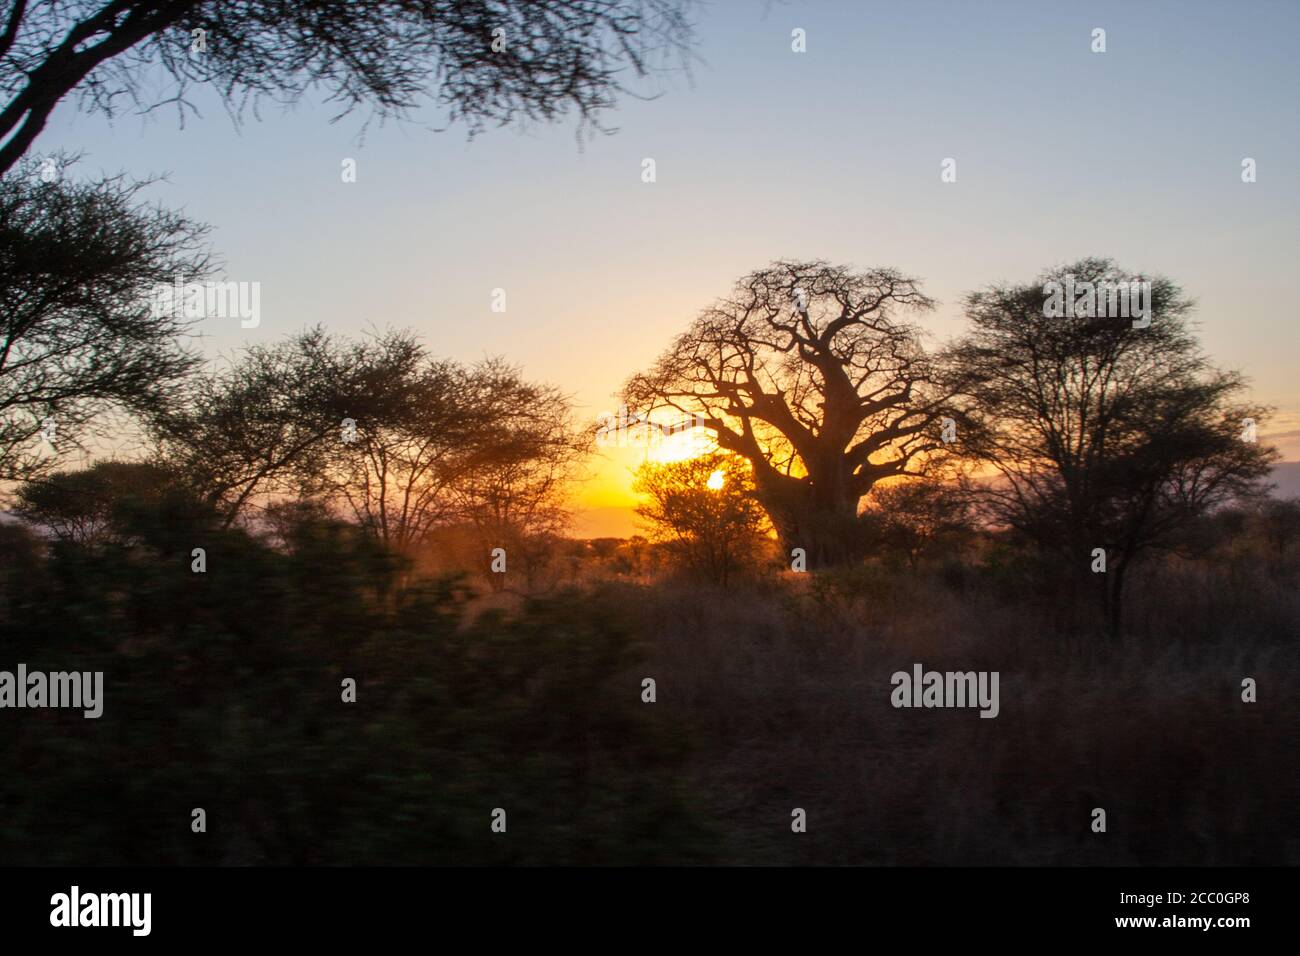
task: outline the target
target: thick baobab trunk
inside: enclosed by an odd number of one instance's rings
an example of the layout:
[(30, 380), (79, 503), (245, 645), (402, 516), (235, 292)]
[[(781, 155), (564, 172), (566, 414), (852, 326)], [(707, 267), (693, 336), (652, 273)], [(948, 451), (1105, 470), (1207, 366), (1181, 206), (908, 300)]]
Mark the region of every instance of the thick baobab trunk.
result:
[(809, 570), (848, 563), (862, 557), (864, 547), (857, 519), (858, 496), (847, 476), (833, 476), (819, 482), (811, 478), (807, 480), (757, 481), (757, 496), (773, 524), (788, 560), (794, 548), (803, 548)]

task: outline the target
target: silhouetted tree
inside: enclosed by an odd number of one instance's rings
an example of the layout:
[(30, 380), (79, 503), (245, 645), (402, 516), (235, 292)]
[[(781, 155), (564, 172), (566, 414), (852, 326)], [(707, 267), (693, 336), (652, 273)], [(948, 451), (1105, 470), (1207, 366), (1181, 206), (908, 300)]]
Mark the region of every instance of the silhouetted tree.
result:
[[(0, 21), (0, 174), (28, 150), (61, 100), (76, 92), (83, 106), (112, 116), (124, 106), (141, 111), (172, 102), (184, 118), (187, 91), (195, 84), (212, 86), (235, 116), (262, 97), (290, 103), (317, 86), (345, 113), (364, 105), (380, 118), (403, 115), (427, 98), (472, 129), (521, 119), (550, 120), (572, 108), (592, 123), (622, 90), (624, 70), (644, 76), (660, 53), (682, 52), (690, 33), (682, 0), (386, 0), (307, 2), (300, 0), (7, 0)], [(155, 94), (160, 76), (166, 84)]]
[(212, 268), (202, 245), (206, 228), (171, 212), (141, 203), (137, 194), (148, 182), (132, 182), (121, 176), (95, 182), (75, 182), (62, 175), (74, 162), (67, 156), (54, 161), (60, 174), (49, 182), (41, 178), (36, 162), (24, 162), (16, 173), (0, 178), (0, 479), (28, 479), (49, 468), (57, 451), (78, 447), (87, 429), (108, 411), (121, 410), (150, 414), (174, 400), (177, 385), (199, 362), (181, 340), (188, 327), (184, 319), (155, 307), (148, 294), (155, 284), (171, 285), (178, 274), (200, 281)]
[[(975, 407), (975, 427), (967, 428), (959, 445), (968, 456), (995, 469), (999, 479), (983, 485), (982, 498), (994, 517), (1051, 555), (1063, 572), (1082, 588), (1096, 590), (1112, 634), (1119, 629), (1125, 575), (1144, 553), (1167, 546), (1187, 521), (1235, 498), (1256, 493), (1276, 452), (1251, 441), (1246, 419), (1261, 423), (1268, 409), (1238, 399), (1246, 384), (1240, 375), (1215, 369), (1201, 352), (1185, 321), (1192, 305), (1175, 284), (1161, 277), (1151, 281), (1149, 327), (1136, 327), (1132, 317), (1049, 317), (1044, 314), (1047, 284), (1074, 275), (1076, 282), (1126, 282), (1134, 278), (1106, 259), (1088, 259), (1050, 271), (1031, 284), (992, 287), (968, 296), (967, 313), (975, 329), (957, 352), (954, 373), (963, 377)], [(1092, 573), (1093, 549), (1106, 550), (1106, 572)]]
[(1270, 498), (1261, 503), (1256, 516), (1260, 533), (1267, 543), (1272, 556), (1276, 560), (1281, 560), (1295, 543), (1300, 540), (1300, 497), (1286, 499)]
[(26, 483), (20, 487), (13, 513), (28, 522), (46, 529), (58, 539), (89, 547), (111, 543), (125, 543), (132, 509), (152, 504), (177, 486), (174, 475), (157, 465), (140, 462), (103, 461), (81, 470), (58, 472)]
[(919, 342), (916, 328), (899, 320), (899, 313), (926, 311), (933, 306), (914, 280), (887, 268), (858, 272), (821, 262), (780, 262), (740, 279), (732, 296), (707, 309), (650, 370), (632, 377), (624, 387), (623, 400), (641, 414), (672, 408), (708, 429), (721, 448), (750, 461), (756, 493), (787, 548), (803, 547), (813, 565), (852, 558), (858, 547), (856, 517), (859, 500), (883, 477), (915, 473), (928, 454), (941, 448), (941, 417), (948, 413), (945, 394), (935, 388), (935, 366)]
[(383, 543), (405, 549), (424, 540), (432, 528), (459, 520), (524, 534), (552, 532), (561, 523), (564, 485), (588, 440), (572, 425), (569, 401), (552, 387), (525, 382), (517, 369), (497, 359), (470, 366), (432, 359), (412, 333), (391, 331), (353, 342), (333, 337), (317, 327), (276, 345), (251, 347), (228, 369), (194, 379), (185, 402), (157, 417), (153, 426), (162, 459), (172, 462), (234, 520), (252, 502), (287, 495), (317, 499), (350, 517)]
[[(519, 369), (497, 362), (476, 366), (464, 380), (460, 394), (461, 400), (486, 410), (491, 423), (485, 426), (472, 456), (451, 485), (451, 507), (457, 520), (472, 525), (483, 555), (500, 546), (511, 556), (511, 569), (522, 571), (530, 586), (553, 554), (555, 541), (566, 529), (571, 518), (570, 499), (573, 483), (580, 478), (593, 445), (594, 431), (576, 426), (571, 400), (555, 387), (524, 383)], [(491, 575), (493, 585), (502, 583), (502, 575)]]
[(666, 464), (646, 463), (639, 469), (633, 488), (649, 500), (635, 509), (649, 524), (653, 539), (666, 543), (682, 567), (724, 587), (738, 571), (755, 563), (756, 552), (767, 522), (755, 498), (750, 468), (742, 457), (725, 453), (713, 453)]
[(881, 545), (904, 555), (914, 569), (922, 558), (940, 555), (958, 555), (975, 531), (968, 487), (957, 481), (926, 477), (877, 486), (868, 497), (862, 518), (873, 526)]
[(416, 403), (413, 393), (427, 356), (412, 334), (389, 332), (358, 342), (341, 341), (317, 327), (273, 345), (256, 345), (245, 349), (236, 362), (188, 380), (182, 400), (162, 410), (149, 423), (161, 457), (178, 468), (233, 520), (257, 496), (300, 494), (318, 477), (326, 445), (347, 441), (359, 422), (394, 418)]

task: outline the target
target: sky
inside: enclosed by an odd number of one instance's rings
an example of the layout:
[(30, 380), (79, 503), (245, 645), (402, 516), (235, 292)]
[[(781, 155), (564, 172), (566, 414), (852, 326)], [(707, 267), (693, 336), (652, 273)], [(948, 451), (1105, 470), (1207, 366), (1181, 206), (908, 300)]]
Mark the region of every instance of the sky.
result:
[[(1167, 275), (1196, 299), (1200, 341), (1218, 364), (1247, 374), (1255, 398), (1278, 407), (1277, 418), (1260, 433), (1300, 461), (1300, 382), (1296, 373), (1296, 253), (1300, 246), (1299, 2), (890, 2), (731, 0), (696, 7), (697, 44), (691, 64), (634, 86), (645, 98), (624, 97), (604, 120), (616, 133), (579, 138), (575, 119), (523, 129), (492, 129), (472, 139), (432, 111), (364, 131), (362, 114), (330, 122), (334, 109), (311, 99), (289, 109), (269, 105), (237, 127), (214, 97), (194, 96), (202, 114), (179, 123), (174, 110), (106, 119), (62, 103), (36, 148), (84, 151), (78, 173), (168, 174), (148, 195), (209, 224), (228, 279), (261, 285), (261, 325), (244, 330), (237, 319), (204, 319), (204, 349), (215, 358), (319, 324), (346, 336), (389, 326), (418, 330), (433, 354), (465, 361), (501, 355), (572, 394), (584, 419), (618, 410), (617, 390), (742, 275), (778, 258), (821, 259), (863, 267), (892, 267), (920, 278), (940, 307), (921, 322), (937, 344), (963, 331), (962, 296), (994, 282), (1032, 282), (1044, 269), (1091, 255), (1111, 256), (1127, 271)], [(578, 533), (631, 533), (631, 470), (644, 452), (618, 450), (600, 459), (580, 493)], [(941, 163), (956, 159), (957, 182), (941, 182)], [(1254, 158), (1258, 181), (1242, 183), (1241, 163)], [(506, 312), (492, 312), (493, 289), (506, 290)], [(356, 159), (356, 182), (342, 182), (343, 160)], [(1106, 52), (1092, 52), (1095, 28), (1106, 30)], [(655, 182), (641, 181), (645, 158), (655, 159)], [(806, 34), (806, 53), (791, 50), (796, 28)]]

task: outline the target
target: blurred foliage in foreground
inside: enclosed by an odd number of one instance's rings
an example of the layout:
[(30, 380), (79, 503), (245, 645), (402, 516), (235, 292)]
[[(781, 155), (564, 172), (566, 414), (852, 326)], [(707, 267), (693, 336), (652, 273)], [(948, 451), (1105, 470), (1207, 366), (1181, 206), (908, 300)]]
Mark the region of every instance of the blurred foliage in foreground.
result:
[[(0, 667), (104, 672), (104, 714), (97, 721), (72, 710), (7, 710), (0, 760), (0, 861), (6, 864), (270, 864), (679, 863), (707, 859), (710, 838), (681, 783), (682, 737), (663, 732), (640, 697), (639, 654), (616, 606), (597, 590), (530, 601), (513, 613), (468, 614), (469, 592), (458, 579), (413, 579), (403, 562), (354, 528), (309, 514), (281, 528), (278, 548), (231, 528), (193, 499), (153, 487), (105, 516), (114, 533), (43, 542), (19, 524), (0, 524)], [(507, 809), (507, 835), (490, 833), (491, 812)], [(207, 833), (191, 833), (191, 810), (206, 810)], [(206, 548), (206, 573), (190, 570), (194, 547)], [(357, 702), (342, 702), (343, 679), (357, 681)]]

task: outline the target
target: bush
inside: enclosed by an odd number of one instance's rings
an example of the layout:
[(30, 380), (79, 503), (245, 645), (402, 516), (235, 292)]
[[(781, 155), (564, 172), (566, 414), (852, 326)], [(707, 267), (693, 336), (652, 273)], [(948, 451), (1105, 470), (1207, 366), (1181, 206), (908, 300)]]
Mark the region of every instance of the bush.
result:
[[(5, 577), (0, 632), (8, 669), (104, 671), (104, 716), (86, 720), (79, 711), (29, 709), (0, 762), (0, 858), (17, 865), (289, 864), (672, 863), (708, 858), (710, 837), (680, 780), (686, 735), (670, 731), (658, 710), (641, 703), (638, 655), (616, 605), (600, 592), (529, 602), (516, 614), (465, 615), (471, 596), (456, 578), (398, 584), (405, 565), (354, 528), (312, 516), (285, 531), (290, 546), (277, 550), (239, 530), (220, 530), (202, 516), (169, 514), (165, 526), (145, 528), (130, 542), (89, 547), (62, 541), (17, 581)], [(493, 808), (507, 809), (510, 839), (495, 839), (488, 826)], [(190, 571), (191, 547), (206, 548), (207, 572)], [(191, 833), (191, 809), (207, 811), (207, 833)], [(343, 679), (356, 680), (356, 703), (341, 701)]]

